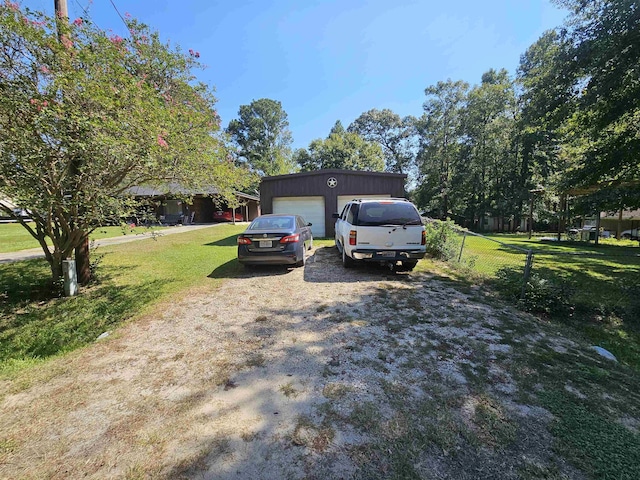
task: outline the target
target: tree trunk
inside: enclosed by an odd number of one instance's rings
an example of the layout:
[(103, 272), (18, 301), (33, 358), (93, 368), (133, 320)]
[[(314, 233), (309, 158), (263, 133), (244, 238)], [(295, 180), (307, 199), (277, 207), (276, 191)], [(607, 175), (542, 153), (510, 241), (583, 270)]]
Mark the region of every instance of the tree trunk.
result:
[(50, 255), (49, 262), (52, 276), (51, 281), (54, 286), (55, 286), (61, 283), (63, 274), (62, 265), (62, 256), (54, 253), (53, 255)]
[(87, 285), (90, 281), (92, 276), (91, 274), (90, 263), (89, 240), (88, 235), (84, 235), (81, 244), (75, 248), (75, 256), (78, 282), (82, 285)]

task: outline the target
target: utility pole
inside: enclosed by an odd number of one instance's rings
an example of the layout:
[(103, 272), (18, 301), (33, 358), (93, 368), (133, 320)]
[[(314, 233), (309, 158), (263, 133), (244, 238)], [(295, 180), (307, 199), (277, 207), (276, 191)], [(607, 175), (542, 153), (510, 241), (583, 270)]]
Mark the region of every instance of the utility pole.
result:
[(56, 23), (57, 27), (59, 41), (62, 41), (63, 35), (61, 26), (63, 22), (68, 24), (68, 13), (67, 0), (54, 0), (55, 16)]
[(54, 5), (56, 14), (56, 18), (64, 19), (68, 20), (68, 12), (67, 1), (65, 0), (54, 0)]
[[(78, 292), (76, 261), (68, 258), (63, 260), (64, 291), (66, 296), (75, 296)], [(59, 41), (63, 43), (64, 37), (63, 29), (62, 25), (68, 23), (68, 11), (67, 0), (54, 0), (55, 16)]]
[[(81, 285), (85, 285), (91, 280), (91, 273), (89, 261), (89, 240), (87, 235), (85, 235), (80, 245), (75, 248), (75, 259), (77, 271), (77, 279)], [(58, 37), (61, 42), (64, 36), (62, 25), (67, 24), (69, 20), (67, 0), (54, 0), (55, 15), (58, 29)], [(80, 167), (78, 158), (72, 158), (70, 168), (71, 175), (78, 176)]]

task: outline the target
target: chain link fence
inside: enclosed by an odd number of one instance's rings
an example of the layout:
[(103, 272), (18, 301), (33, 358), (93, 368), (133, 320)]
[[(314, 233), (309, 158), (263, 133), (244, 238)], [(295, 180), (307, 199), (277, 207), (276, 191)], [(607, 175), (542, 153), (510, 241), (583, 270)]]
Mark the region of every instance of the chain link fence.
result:
[(449, 263), (465, 277), (485, 279), (505, 298), (516, 303), (524, 310), (565, 319), (577, 314), (624, 319), (630, 325), (638, 325), (640, 321), (640, 254), (637, 246), (627, 243), (619, 244), (615, 241), (598, 246), (585, 241), (565, 240), (561, 242), (550, 236), (529, 240), (522, 236), (512, 235), (484, 235), (466, 230), (450, 221), (444, 221), (425, 219), (427, 250), (430, 256)]
[(480, 234), (466, 230), (453, 223), (429, 219), (426, 223), (427, 227), (427, 243), (432, 255), (448, 262), (469, 270), (478, 275), (488, 278), (496, 278), (501, 271), (520, 272), (522, 287), (520, 294), (523, 298), (532, 269), (534, 256), (532, 250)]
[(524, 297), (526, 286), (530, 276), (533, 263), (533, 251), (476, 233), (460, 229), (458, 233), (460, 240), (460, 247), (457, 262), (470, 268), (482, 275), (490, 277), (495, 277), (497, 273), (506, 268), (522, 272), (522, 286), (521, 297)]

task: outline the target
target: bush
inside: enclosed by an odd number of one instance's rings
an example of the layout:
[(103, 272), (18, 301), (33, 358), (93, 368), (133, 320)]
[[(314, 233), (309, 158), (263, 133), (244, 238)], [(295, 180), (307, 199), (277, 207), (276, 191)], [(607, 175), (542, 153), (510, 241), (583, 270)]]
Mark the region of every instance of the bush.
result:
[(460, 236), (459, 229), (453, 221), (449, 220), (445, 221), (435, 220), (426, 224), (426, 252), (434, 258), (446, 261), (450, 261), (457, 258), (460, 250), (461, 241)]
[(510, 299), (518, 303), (519, 307), (528, 312), (545, 314), (551, 317), (568, 318), (575, 308), (573, 302), (574, 288), (570, 283), (556, 276), (544, 276), (537, 273), (532, 273), (529, 278), (523, 292), (523, 273), (520, 269), (502, 268), (496, 273), (496, 284), (499, 291)]

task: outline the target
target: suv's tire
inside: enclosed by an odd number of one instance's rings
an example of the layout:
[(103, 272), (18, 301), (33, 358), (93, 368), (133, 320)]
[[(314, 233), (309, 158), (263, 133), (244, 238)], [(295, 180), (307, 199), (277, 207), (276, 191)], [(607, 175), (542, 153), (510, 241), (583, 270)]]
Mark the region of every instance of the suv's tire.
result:
[(343, 244), (342, 253), (342, 263), (345, 269), (346, 268), (350, 268), (354, 266), (354, 260), (346, 254), (346, 250)]
[(411, 271), (414, 269), (418, 262), (416, 261), (405, 261), (401, 262), (402, 265), (401, 270), (404, 271)]

